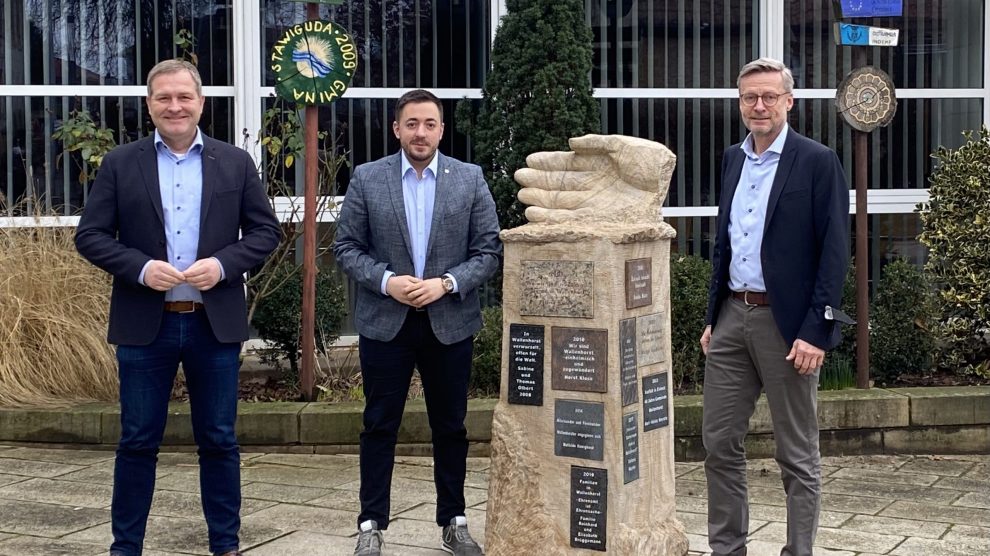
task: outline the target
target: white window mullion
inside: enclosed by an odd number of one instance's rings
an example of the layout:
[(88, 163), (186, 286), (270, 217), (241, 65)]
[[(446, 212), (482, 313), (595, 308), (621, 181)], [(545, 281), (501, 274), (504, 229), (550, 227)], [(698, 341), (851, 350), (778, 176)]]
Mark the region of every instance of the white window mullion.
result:
[(234, 72), (234, 144), (246, 149), (257, 162), (260, 155), (256, 148), (256, 142), (262, 123), (262, 95), (263, 97), (261, 63), (266, 57), (262, 51), (260, 11), (259, 0), (244, 0), (232, 3), (233, 37), (233, 51), (231, 55)]
[(990, 128), (990, 38), (987, 37), (990, 32), (990, 5), (985, 2), (983, 11), (985, 19), (983, 29), (983, 51), (984, 69), (983, 73), (984, 79), (983, 118), (984, 125)]
[(760, 43), (760, 56), (784, 61), (784, 30), (785, 26), (784, 17), (784, 0), (760, 0), (760, 25), (759, 29)]

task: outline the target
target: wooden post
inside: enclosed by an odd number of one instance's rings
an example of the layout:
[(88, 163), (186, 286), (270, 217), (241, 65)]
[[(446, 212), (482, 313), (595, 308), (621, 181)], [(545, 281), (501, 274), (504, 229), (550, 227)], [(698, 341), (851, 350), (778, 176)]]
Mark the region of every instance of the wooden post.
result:
[[(303, 258), (301, 352), (300, 380), (301, 396), (304, 401), (312, 401), (314, 397), (315, 373), (315, 319), (316, 237), (316, 202), (318, 171), (317, 149), (318, 137), (318, 106), (308, 105), (305, 110), (305, 168)], [(307, 5), (307, 19), (319, 19), (319, 5), (310, 1)]]
[[(868, 281), (870, 261), (868, 254), (868, 218), (867, 211), (868, 199), (867, 192), (868, 186), (867, 133), (853, 129), (854, 145), (856, 203), (855, 226), (856, 298), (857, 306), (856, 317), (857, 321), (856, 374), (856, 388), (869, 389), (870, 352), (869, 347), (869, 285)], [(854, 47), (853, 68), (866, 66), (866, 47)]]

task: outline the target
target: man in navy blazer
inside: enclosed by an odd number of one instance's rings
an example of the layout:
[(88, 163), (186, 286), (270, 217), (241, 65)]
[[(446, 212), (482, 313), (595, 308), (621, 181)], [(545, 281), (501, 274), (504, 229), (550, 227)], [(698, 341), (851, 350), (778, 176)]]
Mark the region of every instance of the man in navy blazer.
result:
[(456, 555), (481, 555), (481, 549), (468, 533), (465, 515), (464, 486), (468, 445), (465, 426), (468, 384), (472, 360), (472, 337), (482, 326), (478, 288), (497, 270), (501, 254), (495, 205), (479, 167), (441, 155), (437, 149), (443, 133), (443, 106), (438, 98), (424, 89), (405, 93), (396, 103), (393, 130), (402, 147), (398, 153), (355, 168), (339, 217), (334, 253), (344, 272), (358, 284), (355, 316), (366, 405), (360, 443), (360, 508), (356, 556), (380, 556), (389, 519), (390, 489), (397, 436), (414, 366), (422, 379), (431, 430), (437, 494), (436, 521), (441, 529), (441, 548)]
[(726, 149), (722, 160), (721, 189), (706, 326), (700, 341), (707, 357), (704, 388), (703, 439), (707, 454), (709, 542), (714, 555), (745, 556), (748, 518), (744, 440), (759, 394), (765, 392), (772, 418), (778, 463), (787, 496), (787, 541), (780, 554), (791, 556), (811, 556), (818, 521), (821, 481), (817, 415), (818, 376), (825, 352), (839, 343), (839, 327), (831, 318), (830, 307), (839, 308), (848, 262), (848, 186), (838, 158), (832, 150), (789, 129), (786, 116), (793, 105), (793, 78), (789, 69), (777, 60), (762, 58), (743, 66), (738, 79), (741, 118), (750, 132), (744, 141)]
[(113, 539), (110, 555), (129, 556), (141, 554), (154, 487), (157, 455), (166, 423), (167, 407), (178, 366), (181, 362), (189, 391), (193, 430), (199, 453), (201, 493), (211, 552), (228, 556), (238, 554), (240, 495), (239, 452), (234, 428), (237, 410), (239, 352), (248, 335), (243, 273), (263, 262), (280, 241), (280, 227), (251, 157), (244, 151), (206, 136), (197, 128), (205, 99), (197, 67), (178, 59), (161, 62), (149, 71), (147, 106), (156, 128), (155, 135), (115, 148), (104, 158), (76, 232), (78, 253), (113, 276), (108, 340), (117, 346), (120, 384), (121, 436), (116, 456), (111, 510)]

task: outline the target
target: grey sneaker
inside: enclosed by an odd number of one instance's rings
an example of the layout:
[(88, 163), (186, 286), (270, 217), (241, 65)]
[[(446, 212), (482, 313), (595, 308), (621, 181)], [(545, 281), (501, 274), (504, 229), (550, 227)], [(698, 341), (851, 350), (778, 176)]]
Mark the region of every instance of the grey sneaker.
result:
[(372, 520), (364, 521), (360, 526), (354, 556), (382, 556), (384, 547), (383, 535), (376, 522)]
[(442, 541), (441, 548), (445, 551), (456, 556), (483, 556), (483, 552), (480, 547), (473, 539), (468, 531), (466, 518), (461, 515), (452, 519), (449, 526), (442, 528)]

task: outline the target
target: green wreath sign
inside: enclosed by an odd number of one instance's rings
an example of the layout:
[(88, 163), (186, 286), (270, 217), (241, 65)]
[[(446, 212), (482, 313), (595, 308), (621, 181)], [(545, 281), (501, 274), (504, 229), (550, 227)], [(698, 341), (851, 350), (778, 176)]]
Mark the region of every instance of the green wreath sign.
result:
[(338, 99), (346, 91), (357, 68), (357, 50), (352, 38), (345, 29), (331, 22), (322, 20), (309, 20), (289, 28), (275, 44), (271, 53), (271, 67), (276, 76), (276, 91), (279, 96), (300, 104), (329, 104)]

